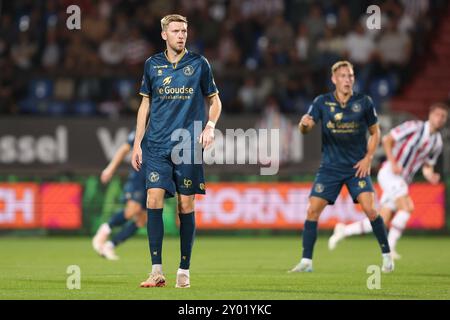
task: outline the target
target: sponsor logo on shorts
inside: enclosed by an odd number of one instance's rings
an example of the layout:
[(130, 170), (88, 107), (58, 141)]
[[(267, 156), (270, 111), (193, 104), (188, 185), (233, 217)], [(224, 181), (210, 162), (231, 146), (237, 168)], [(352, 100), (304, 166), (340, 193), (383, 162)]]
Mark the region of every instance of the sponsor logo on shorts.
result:
[(149, 176), (149, 178), (150, 182), (154, 183), (158, 181), (159, 181), (159, 173), (155, 172), (151, 172)]
[(324, 187), (323, 184), (318, 183), (317, 185), (316, 183), (314, 190), (316, 191), (314, 192), (321, 193), (324, 191)]
[(190, 188), (192, 185), (192, 180), (185, 178), (184, 179), (183, 183), (185, 188)]
[(358, 183), (359, 188), (361, 189), (365, 188), (367, 184), (366, 181), (362, 180), (361, 179)]
[(204, 183), (200, 183), (199, 186), (200, 190), (205, 190), (205, 184)]

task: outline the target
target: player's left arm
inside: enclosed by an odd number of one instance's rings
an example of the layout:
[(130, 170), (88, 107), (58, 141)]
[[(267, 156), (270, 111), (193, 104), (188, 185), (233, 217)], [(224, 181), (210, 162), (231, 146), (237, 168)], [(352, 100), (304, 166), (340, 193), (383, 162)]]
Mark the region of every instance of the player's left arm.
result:
[(371, 164), (373, 157), (380, 142), (381, 134), (379, 125), (376, 123), (369, 127), (369, 132), (370, 136), (367, 145), (367, 152), (364, 158), (357, 163), (353, 168), (357, 169), (355, 176), (361, 178), (365, 177), (370, 175), (371, 169)]
[(434, 171), (434, 167), (442, 151), (442, 144), (441, 140), (438, 140), (438, 144), (437, 147), (433, 148), (433, 152), (423, 165), (422, 170), (423, 175), (427, 181), (428, 181), (432, 184), (438, 184), (440, 180), (440, 174)]
[(222, 104), (218, 93), (208, 96), (209, 112), (209, 117), (208, 122), (205, 127), (199, 138), (199, 142), (204, 146), (202, 147), (206, 149), (210, 147), (214, 141), (214, 132), (215, 126), (220, 116), (222, 108)]
[(106, 168), (102, 171), (101, 175), (101, 179), (100, 179), (103, 184), (105, 184), (110, 181), (114, 174), (117, 169), (131, 149), (131, 147), (129, 143), (124, 143), (114, 155), (112, 159)]
[(424, 164), (422, 168), (422, 173), (426, 180), (432, 184), (438, 184), (440, 180), (440, 174), (435, 172), (434, 170), (434, 166), (429, 164)]

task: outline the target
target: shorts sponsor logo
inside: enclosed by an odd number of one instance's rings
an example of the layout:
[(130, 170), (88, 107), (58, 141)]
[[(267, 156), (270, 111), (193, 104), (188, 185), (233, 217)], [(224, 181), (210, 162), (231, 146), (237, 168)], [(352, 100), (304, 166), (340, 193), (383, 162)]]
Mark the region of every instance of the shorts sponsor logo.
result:
[(149, 178), (150, 182), (154, 183), (158, 181), (159, 181), (159, 173), (155, 172), (151, 172), (149, 176)]
[(199, 187), (201, 191), (202, 190), (205, 190), (205, 184), (204, 183), (200, 183)]
[(361, 189), (365, 188), (367, 184), (366, 181), (362, 180), (358, 182), (358, 185), (360, 189)]
[(184, 179), (183, 183), (185, 188), (190, 188), (192, 185), (192, 180), (185, 178)]
[(316, 191), (314, 192), (321, 193), (324, 191), (324, 187), (323, 184), (318, 183), (317, 185), (316, 183), (314, 190)]

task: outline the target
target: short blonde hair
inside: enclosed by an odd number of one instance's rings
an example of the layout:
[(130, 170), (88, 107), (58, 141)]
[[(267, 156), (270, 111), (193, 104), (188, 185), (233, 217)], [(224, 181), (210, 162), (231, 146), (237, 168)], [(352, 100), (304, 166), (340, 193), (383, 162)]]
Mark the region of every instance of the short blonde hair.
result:
[(170, 23), (173, 22), (183, 22), (187, 24), (188, 23), (187, 18), (178, 14), (172, 14), (164, 16), (161, 20), (161, 27), (162, 31), (165, 31)]
[(331, 69), (333, 75), (338, 69), (340, 69), (342, 67), (348, 67), (352, 69), (352, 70), (354, 69), (352, 64), (348, 61), (338, 61), (333, 65)]

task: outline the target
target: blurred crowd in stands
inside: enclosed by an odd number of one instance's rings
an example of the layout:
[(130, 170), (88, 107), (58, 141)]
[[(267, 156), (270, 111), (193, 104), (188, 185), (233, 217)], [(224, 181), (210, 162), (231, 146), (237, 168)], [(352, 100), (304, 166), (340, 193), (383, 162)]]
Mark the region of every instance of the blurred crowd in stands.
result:
[[(260, 113), (268, 107), (286, 113), (303, 114), (315, 95), (331, 90), (329, 67), (336, 61), (345, 58), (354, 63), (357, 78), (356, 89), (372, 95), (381, 112), (383, 101), (401, 90), (403, 85), (414, 73), (415, 66), (427, 52), (427, 44), (447, 1), (441, 0), (345, 0), (154, 0), (148, 1), (126, 0), (48, 0), (42, 1), (22, 0), (18, 1), (2, 1), (0, 24), (0, 114), (33, 114), (59, 116), (69, 115), (114, 117), (135, 113), (140, 101), (138, 91), (142, 75), (144, 61), (151, 55), (163, 50), (165, 45), (160, 35), (160, 18), (169, 13), (179, 13), (188, 17), (188, 49), (206, 56), (211, 63), (224, 107), (224, 113)], [(81, 30), (68, 30), (66, 7), (76, 3), (81, 9)], [(374, 4), (381, 8), (381, 30), (367, 29), (367, 7)]]

